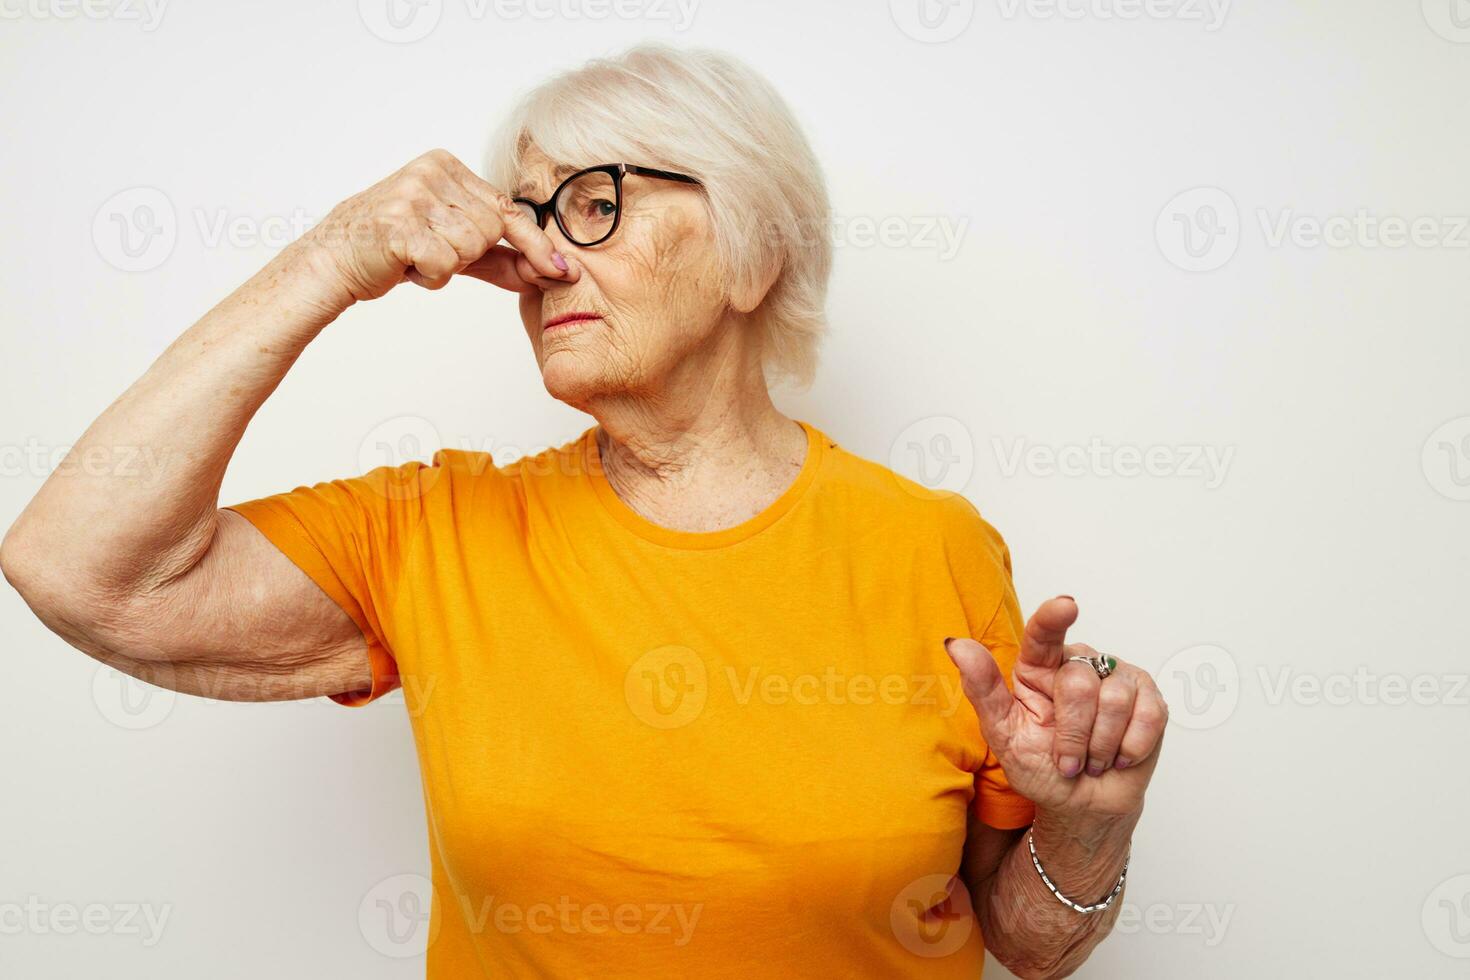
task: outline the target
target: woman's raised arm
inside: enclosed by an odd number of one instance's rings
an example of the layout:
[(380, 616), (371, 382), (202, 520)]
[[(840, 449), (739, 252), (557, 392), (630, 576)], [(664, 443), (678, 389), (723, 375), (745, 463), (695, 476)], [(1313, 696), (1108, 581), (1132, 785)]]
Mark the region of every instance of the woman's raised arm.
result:
[[(354, 302), (376, 298), (405, 280), (436, 289), (463, 272), (511, 289), (531, 288), (516, 272), (517, 259), (542, 277), (572, 279), (548, 237), (510, 201), (445, 151), (431, 151), (343, 204), (181, 335), (86, 431), (10, 529), (0, 547), (0, 569), (44, 623), (74, 646), (141, 679), (182, 691), (238, 700), (271, 700), (336, 693), (366, 688), (369, 675), (362, 634), (347, 614), (244, 518), (218, 507), (223, 474), (247, 424), (310, 341)], [(125, 464), (138, 457), (150, 461), (145, 469)], [(520, 253), (497, 244), (505, 237)]]

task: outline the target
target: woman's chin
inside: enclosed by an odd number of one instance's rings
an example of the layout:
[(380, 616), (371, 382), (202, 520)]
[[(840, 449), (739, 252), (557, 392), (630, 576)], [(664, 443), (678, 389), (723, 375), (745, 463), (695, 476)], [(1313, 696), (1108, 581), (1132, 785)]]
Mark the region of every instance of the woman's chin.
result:
[(542, 369), (543, 383), (548, 393), (553, 397), (575, 407), (585, 406), (592, 398), (601, 393), (605, 386), (604, 379), (584, 365), (579, 365), (574, 358), (562, 355), (550, 357)]

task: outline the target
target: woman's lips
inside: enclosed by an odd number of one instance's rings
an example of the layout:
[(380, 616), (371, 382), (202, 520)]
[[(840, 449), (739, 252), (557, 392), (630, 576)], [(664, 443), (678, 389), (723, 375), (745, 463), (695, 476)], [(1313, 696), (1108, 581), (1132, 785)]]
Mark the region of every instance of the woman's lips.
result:
[(579, 322), (587, 322), (601, 320), (600, 316), (594, 313), (586, 312), (570, 312), (558, 316), (547, 322), (543, 329), (547, 330), (559, 326)]

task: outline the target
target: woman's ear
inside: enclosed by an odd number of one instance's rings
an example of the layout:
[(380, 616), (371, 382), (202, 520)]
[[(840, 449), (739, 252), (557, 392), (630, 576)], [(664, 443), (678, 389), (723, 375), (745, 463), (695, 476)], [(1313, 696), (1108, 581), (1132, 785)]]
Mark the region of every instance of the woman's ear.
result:
[(779, 260), (772, 256), (770, 260), (758, 268), (749, 270), (731, 285), (730, 306), (739, 313), (749, 314), (759, 307), (779, 276), (782, 266)]

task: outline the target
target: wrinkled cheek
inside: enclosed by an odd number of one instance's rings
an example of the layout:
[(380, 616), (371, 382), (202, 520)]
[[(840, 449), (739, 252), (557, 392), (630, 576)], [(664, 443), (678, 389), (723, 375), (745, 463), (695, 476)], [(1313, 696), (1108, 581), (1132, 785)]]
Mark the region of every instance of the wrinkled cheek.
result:
[(644, 348), (653, 338), (624, 335), (620, 327), (616, 326), (605, 334), (600, 370), (606, 380), (630, 383), (640, 380), (648, 359)]

